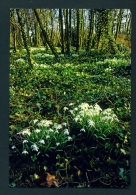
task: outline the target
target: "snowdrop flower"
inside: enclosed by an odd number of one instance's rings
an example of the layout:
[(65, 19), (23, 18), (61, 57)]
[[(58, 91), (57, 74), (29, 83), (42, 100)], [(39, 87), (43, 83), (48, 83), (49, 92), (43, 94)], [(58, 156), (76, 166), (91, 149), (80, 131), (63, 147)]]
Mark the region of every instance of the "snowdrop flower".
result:
[(69, 111), (73, 116), (74, 111), (73, 110), (69, 110)]
[(97, 104), (95, 104), (94, 109), (96, 112), (97, 113), (98, 113), (99, 115), (100, 111), (102, 111), (101, 107)]
[(72, 139), (69, 135), (68, 137), (68, 141), (72, 140)]
[(75, 111), (79, 111), (78, 110), (77, 106), (76, 108), (74, 108)]
[(48, 127), (53, 124), (52, 123), (50, 120), (42, 120), (36, 125), (41, 126)]
[(78, 120), (82, 120), (80, 118), (80, 116), (76, 116), (74, 119), (76, 123)]
[(50, 132), (54, 132), (54, 130), (50, 128), (49, 131)]
[(57, 129), (55, 130), (62, 129), (62, 125), (60, 124), (56, 124), (53, 126)]
[(64, 132), (65, 135), (69, 135), (69, 133), (68, 129), (65, 129)]
[(82, 110), (78, 113), (82, 116), (83, 116), (87, 113), (86, 112)]
[(29, 153), (25, 150), (21, 153), (23, 154), (27, 154)]
[(37, 133), (41, 132), (41, 130), (40, 129), (36, 129), (36, 130), (33, 131)]
[(25, 135), (29, 135), (30, 137), (31, 134), (30, 129), (24, 129), (24, 130), (16, 134), (18, 134), (21, 135), (19, 134)]
[(66, 127), (67, 125), (67, 123), (62, 123), (62, 125)]
[(37, 120), (39, 119), (35, 119), (34, 121), (33, 119), (34, 124), (39, 121)]
[(34, 144), (31, 146), (32, 150), (33, 151), (38, 151), (39, 148), (38, 148), (36, 144)]
[(81, 133), (81, 131), (85, 132), (85, 129), (83, 127), (80, 131)]
[(65, 112), (67, 110), (69, 109), (66, 107), (63, 108)]
[(23, 140), (23, 144), (28, 142), (28, 140)]
[(14, 145), (10, 148), (15, 149), (17, 147)]
[(114, 111), (110, 108), (105, 109), (102, 113), (108, 115), (108, 114), (112, 114), (113, 112)]
[(92, 120), (88, 120), (88, 124), (91, 126), (94, 126), (95, 124)]
[(75, 105), (74, 104), (74, 103), (70, 103), (69, 106)]
[(49, 134), (48, 136), (47, 134), (46, 139), (50, 138)]
[(45, 144), (45, 141), (44, 140), (40, 140), (39, 143), (44, 144)]
[(61, 144), (57, 142), (56, 144), (57, 146)]
[(84, 110), (84, 109), (88, 109), (89, 108), (89, 104), (87, 103), (82, 103), (82, 104), (78, 106), (80, 108)]
[(55, 133), (59, 134), (59, 131), (57, 130), (56, 129)]

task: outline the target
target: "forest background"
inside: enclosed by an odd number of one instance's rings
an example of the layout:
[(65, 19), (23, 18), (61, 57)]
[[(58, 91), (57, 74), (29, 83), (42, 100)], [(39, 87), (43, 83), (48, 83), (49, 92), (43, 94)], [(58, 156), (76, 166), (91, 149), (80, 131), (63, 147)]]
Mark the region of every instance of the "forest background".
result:
[(124, 9), (23, 9), (11, 9), (10, 14), (10, 117), (9, 131), (10, 137), (10, 185), (13, 187), (19, 186), (28, 187), (48, 187), (52, 186), (59, 187), (127, 187), (130, 185), (130, 125), (131, 73), (131, 14), (130, 10)]

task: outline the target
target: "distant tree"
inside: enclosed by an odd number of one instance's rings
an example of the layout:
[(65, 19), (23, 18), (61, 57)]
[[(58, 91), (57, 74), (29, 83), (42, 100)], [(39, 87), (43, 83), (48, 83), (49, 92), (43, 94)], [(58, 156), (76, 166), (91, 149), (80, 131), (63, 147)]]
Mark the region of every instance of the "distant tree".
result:
[(40, 27), (43, 35), (44, 45), (45, 47), (47, 42), (47, 44), (48, 44), (52, 52), (57, 60), (58, 61), (60, 61), (59, 57), (57, 53), (56, 49), (51, 41), (50, 41), (46, 31), (45, 30), (41, 21), (40, 18), (39, 14), (37, 9), (34, 9), (34, 12)]
[(79, 52), (80, 48), (80, 21), (81, 17), (80, 12), (82, 10), (78, 9), (77, 10), (77, 34), (76, 47), (76, 51)]
[(86, 51), (89, 51), (92, 41), (93, 32), (94, 28), (94, 12), (91, 8), (91, 10), (89, 10), (89, 22), (90, 20), (89, 25), (89, 31), (87, 40), (87, 44)]
[(18, 23), (20, 24), (22, 36), (24, 44), (25, 50), (26, 48), (28, 58), (28, 62), (30, 66), (31, 69), (33, 66), (32, 60), (29, 47), (28, 44), (28, 42), (24, 27), (24, 25), (21, 18), (20, 14), (20, 10), (18, 9), (16, 9), (16, 11), (18, 18)]
[(64, 54), (64, 38), (63, 25), (63, 20), (62, 13), (62, 9), (59, 9), (59, 18), (60, 30), (61, 44), (61, 53)]
[[(105, 49), (107, 45), (107, 47), (107, 51), (109, 52), (116, 53), (118, 52), (118, 48), (117, 48), (116, 44), (112, 31), (113, 22), (112, 17), (112, 10), (106, 9), (98, 9), (96, 10), (97, 14), (96, 28), (95, 45), (95, 46), (98, 50), (101, 44), (101, 49), (102, 51), (104, 47)], [(106, 42), (107, 44), (106, 46)]]
[(13, 8), (10, 12), (11, 22), (12, 20), (11, 30), (13, 37), (13, 49), (15, 53), (17, 50), (17, 32), (16, 28), (17, 28), (15, 24), (14, 15), (14, 10)]
[(115, 41), (117, 39), (118, 35), (120, 32), (121, 27), (121, 23), (124, 11), (124, 9), (120, 9), (119, 12), (118, 16), (117, 17), (117, 23), (116, 28), (116, 32), (114, 38), (115, 36)]
[(66, 52), (69, 56), (70, 52), (70, 31), (71, 31), (69, 23), (69, 11), (70, 10), (66, 9), (66, 24), (65, 22), (66, 26), (65, 29), (66, 27), (66, 32), (65, 30), (66, 34), (66, 36), (65, 34), (66, 38)]

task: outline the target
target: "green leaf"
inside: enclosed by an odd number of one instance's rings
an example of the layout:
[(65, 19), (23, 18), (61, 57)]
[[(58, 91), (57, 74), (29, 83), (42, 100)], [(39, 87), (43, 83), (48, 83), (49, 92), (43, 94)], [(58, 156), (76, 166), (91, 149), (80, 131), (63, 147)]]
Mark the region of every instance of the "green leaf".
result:
[(31, 159), (33, 162), (37, 160), (37, 158), (34, 154), (34, 156), (31, 156)]
[(105, 144), (105, 149), (107, 149), (110, 145), (107, 141)]
[(123, 173), (124, 172), (124, 168), (119, 168), (119, 175), (121, 176)]
[(83, 187), (83, 186), (79, 184), (77, 187)]
[(16, 187), (16, 183), (13, 182), (11, 183), (12, 187)]

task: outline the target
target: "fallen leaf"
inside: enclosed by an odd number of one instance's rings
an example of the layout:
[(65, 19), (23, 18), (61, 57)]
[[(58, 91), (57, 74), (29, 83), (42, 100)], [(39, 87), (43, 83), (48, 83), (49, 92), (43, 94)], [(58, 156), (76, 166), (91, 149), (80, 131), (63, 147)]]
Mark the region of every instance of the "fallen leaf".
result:
[(54, 186), (59, 187), (58, 183), (59, 185), (59, 183), (58, 179), (54, 178), (57, 176), (53, 175), (50, 175), (48, 172), (47, 175), (46, 180), (48, 187), (51, 187), (51, 185), (56, 185)]

